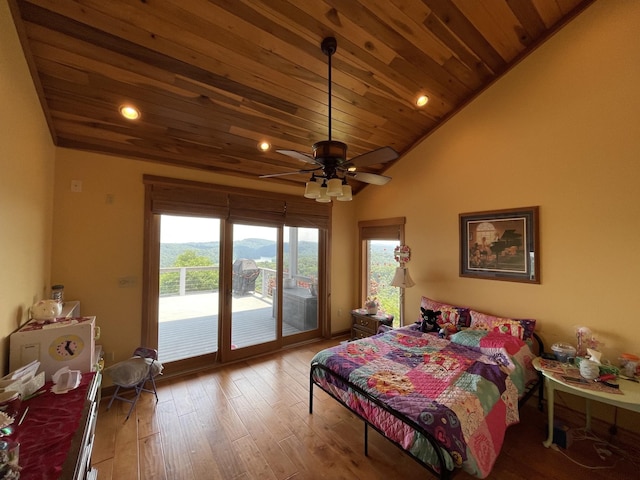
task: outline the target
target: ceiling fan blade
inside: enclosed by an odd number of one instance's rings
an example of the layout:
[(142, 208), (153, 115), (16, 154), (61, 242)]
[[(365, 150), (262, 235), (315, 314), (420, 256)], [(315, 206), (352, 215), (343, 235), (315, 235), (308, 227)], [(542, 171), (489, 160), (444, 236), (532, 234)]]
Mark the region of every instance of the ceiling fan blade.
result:
[(360, 155), (353, 158), (346, 164), (347, 166), (352, 165), (358, 167), (363, 167), (372, 165), (385, 163), (397, 159), (399, 156), (397, 152), (392, 148), (387, 146)]
[(276, 152), (295, 158), (306, 163), (316, 164), (317, 163), (312, 155), (293, 150), (276, 150)]
[(391, 180), (391, 177), (365, 172), (359, 172), (345, 172), (348, 176), (356, 180), (367, 183), (377, 185), (383, 185), (387, 183)]
[(278, 173), (272, 174), (260, 175), (259, 178), (269, 178), (283, 176), (300, 174), (312, 172), (313, 172), (318, 170), (322, 168), (320, 167), (312, 169), (304, 169), (295, 171)]

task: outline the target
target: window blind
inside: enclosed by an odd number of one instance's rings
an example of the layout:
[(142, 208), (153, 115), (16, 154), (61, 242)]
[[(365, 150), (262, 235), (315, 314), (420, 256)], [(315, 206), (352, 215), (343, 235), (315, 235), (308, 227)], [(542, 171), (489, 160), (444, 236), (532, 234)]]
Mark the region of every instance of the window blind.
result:
[(331, 221), (331, 204), (324, 204), (298, 197), (254, 190), (148, 175), (143, 175), (147, 205), (151, 212), (156, 214), (214, 216), (235, 223), (247, 222), (255, 224), (272, 225), (284, 225), (325, 229), (329, 229)]

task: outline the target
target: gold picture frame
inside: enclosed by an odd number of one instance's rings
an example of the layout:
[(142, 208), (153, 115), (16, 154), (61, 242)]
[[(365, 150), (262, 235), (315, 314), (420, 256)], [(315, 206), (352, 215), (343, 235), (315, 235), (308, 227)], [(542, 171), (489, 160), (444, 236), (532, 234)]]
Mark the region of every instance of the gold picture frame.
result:
[(460, 276), (498, 280), (533, 283), (540, 284), (539, 234), (538, 229), (539, 206), (459, 214), (460, 240)]

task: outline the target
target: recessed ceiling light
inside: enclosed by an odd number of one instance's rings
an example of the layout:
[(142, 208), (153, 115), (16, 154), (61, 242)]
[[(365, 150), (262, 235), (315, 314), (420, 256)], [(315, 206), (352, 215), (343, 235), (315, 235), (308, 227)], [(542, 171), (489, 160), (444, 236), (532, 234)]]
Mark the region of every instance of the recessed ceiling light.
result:
[(422, 95), (418, 97), (416, 101), (416, 105), (419, 107), (423, 107), (424, 106), (428, 103), (429, 99), (428, 96), (424, 95)]
[(129, 120), (135, 120), (139, 118), (141, 114), (139, 110), (135, 107), (130, 105), (122, 105), (119, 109), (121, 115), (125, 118)]
[(261, 151), (265, 152), (270, 150), (271, 146), (271, 144), (270, 143), (266, 141), (263, 141), (258, 144), (258, 149)]

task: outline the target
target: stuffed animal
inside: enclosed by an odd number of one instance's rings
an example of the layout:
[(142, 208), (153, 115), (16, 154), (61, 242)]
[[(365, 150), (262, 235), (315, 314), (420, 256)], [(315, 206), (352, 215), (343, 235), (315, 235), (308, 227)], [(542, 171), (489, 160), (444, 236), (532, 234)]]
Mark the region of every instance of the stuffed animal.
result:
[(457, 332), (457, 329), (455, 325), (449, 322), (439, 325), (440, 329), (437, 335), (441, 338), (449, 338), (450, 335)]
[(441, 311), (435, 311), (427, 309), (420, 307), (422, 319), (420, 330), (423, 332), (435, 332), (439, 331), (440, 327), (437, 321), (441, 314)]

